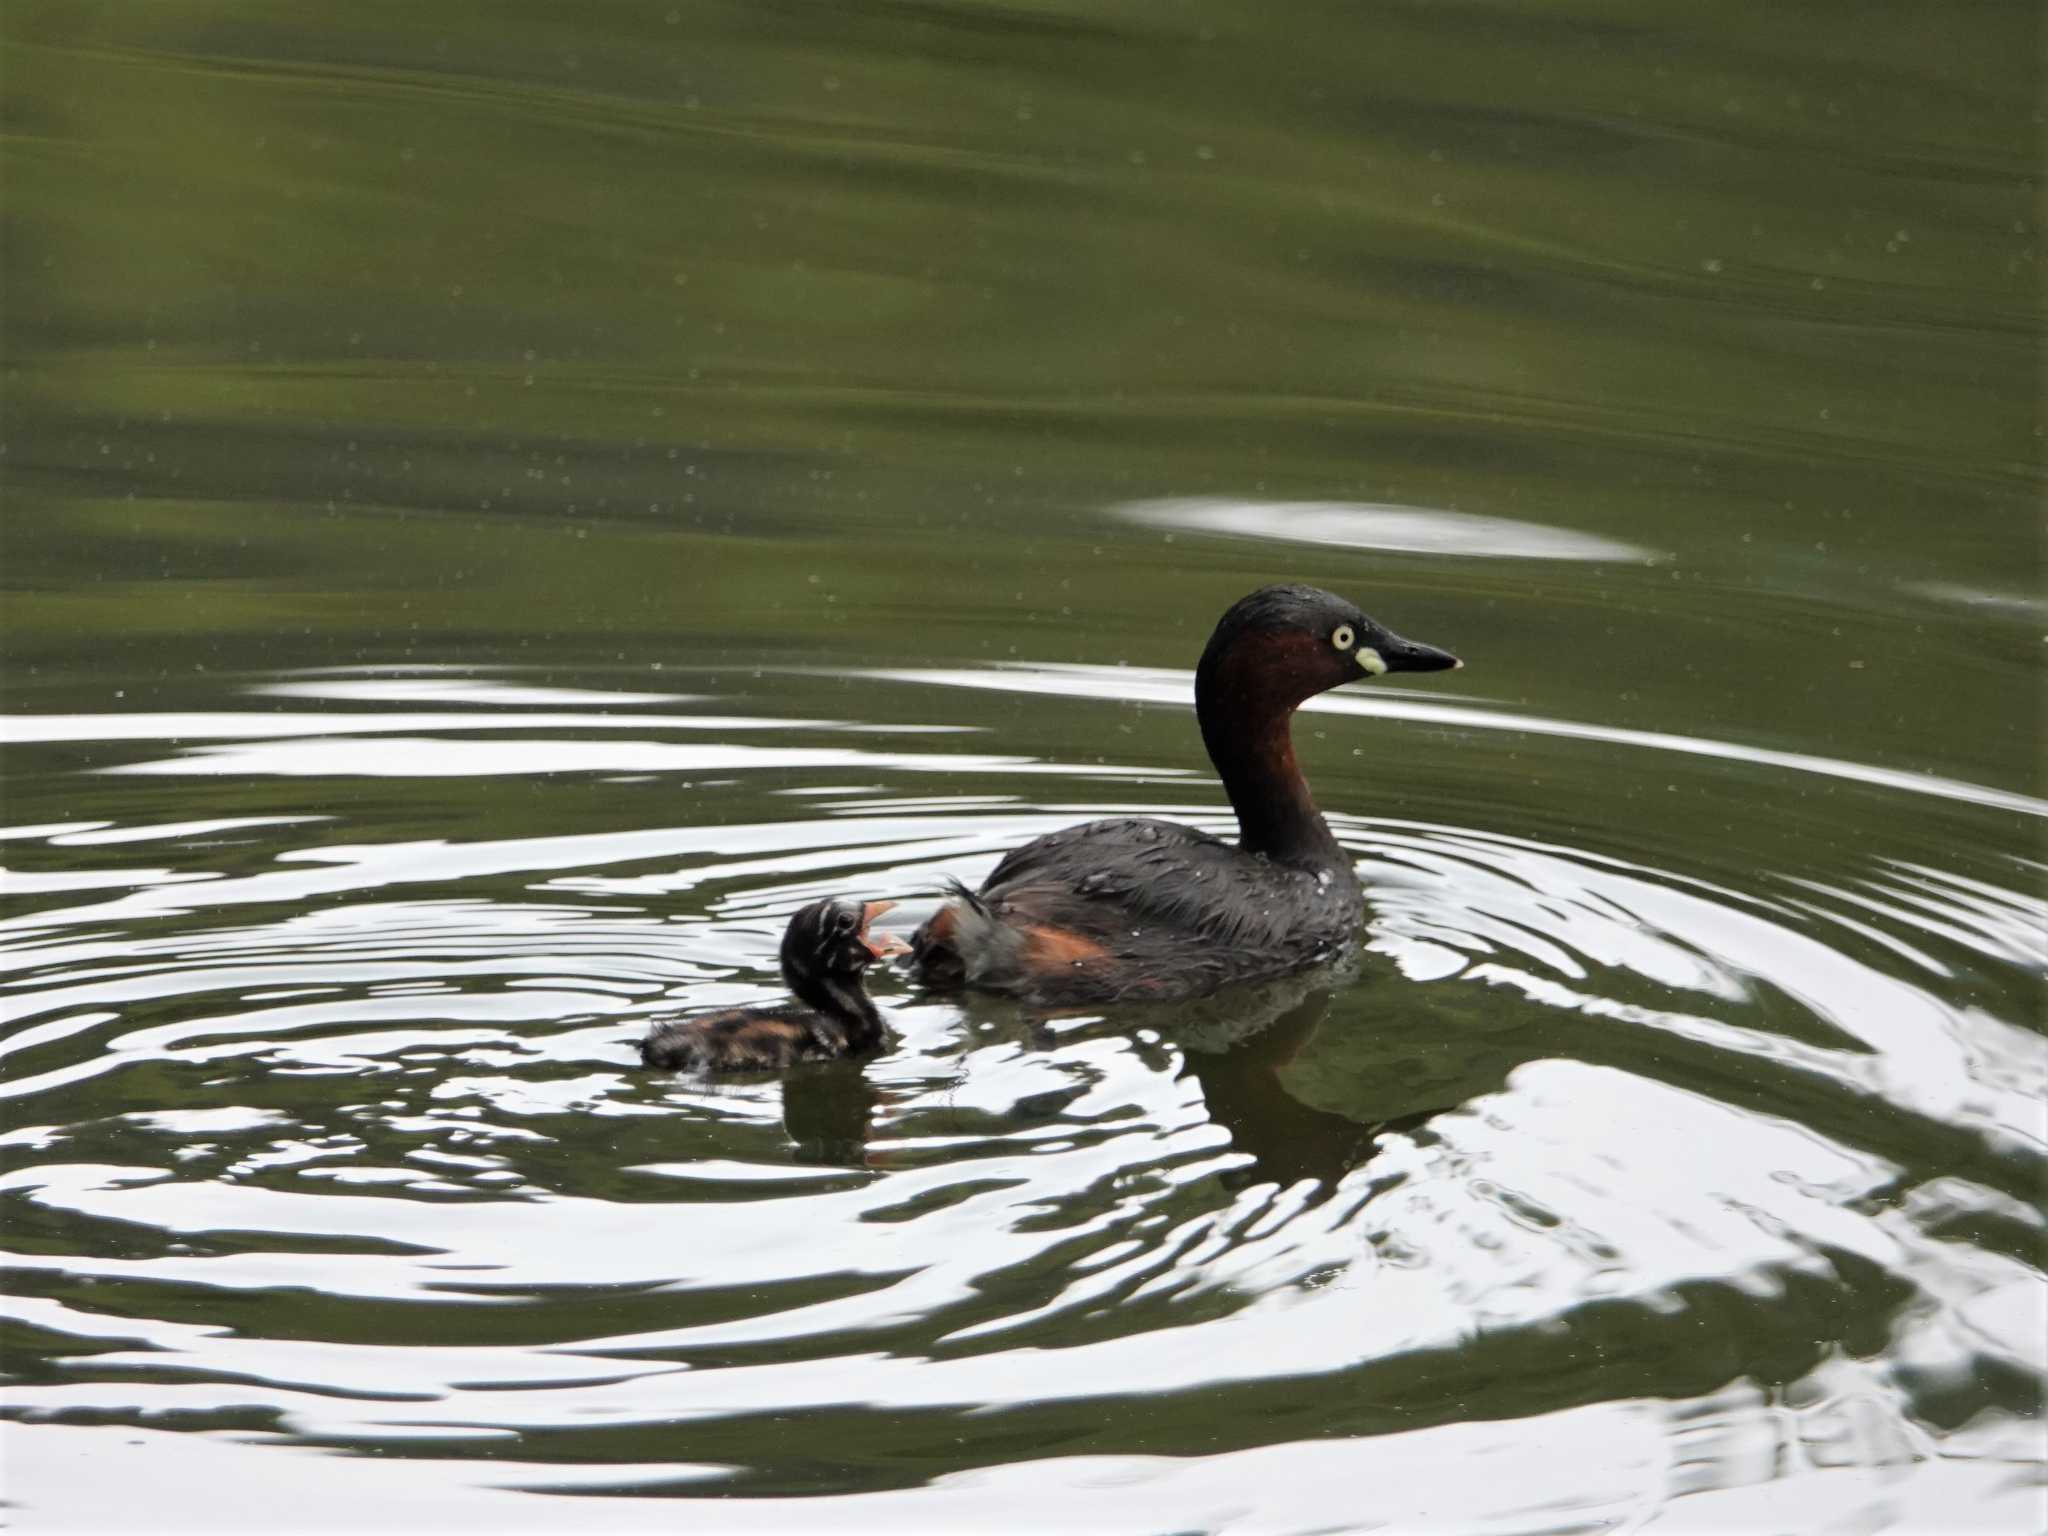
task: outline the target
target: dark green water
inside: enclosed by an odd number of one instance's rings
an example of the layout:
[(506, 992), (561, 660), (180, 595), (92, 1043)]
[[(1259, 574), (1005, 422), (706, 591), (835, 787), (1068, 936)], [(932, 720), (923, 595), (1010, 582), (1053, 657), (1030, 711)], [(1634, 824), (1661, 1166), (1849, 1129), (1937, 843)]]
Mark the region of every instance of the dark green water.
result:
[[(1299, 5), (110, 5), (15, 2), (0, 20), (4, 126), (5, 1047), (6, 1495), (23, 1530), (409, 1527), (1188, 1531), (2039, 1530), (2048, 1326), (2041, 768), (2040, 25), (2035, 6)], [(636, 1071), (633, 1040), (660, 1013), (778, 994), (772, 956), (788, 913), (825, 892), (927, 900), (1032, 833), (1115, 809), (1223, 825), (1188, 707), (1188, 668), (1226, 603), (1270, 579), (1310, 579), (1468, 660), (1463, 672), (1344, 691), (1299, 722), (1300, 754), (1373, 902), (1356, 968), (1198, 1007), (1042, 1021), (878, 984), (899, 1039), (878, 1061), (714, 1088)]]

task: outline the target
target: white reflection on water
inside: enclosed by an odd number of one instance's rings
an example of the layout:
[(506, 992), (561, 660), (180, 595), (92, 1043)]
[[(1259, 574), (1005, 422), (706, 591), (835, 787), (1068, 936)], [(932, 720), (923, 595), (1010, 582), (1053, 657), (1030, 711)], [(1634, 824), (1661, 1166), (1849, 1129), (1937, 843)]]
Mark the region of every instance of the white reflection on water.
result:
[(274, 711), (28, 715), (0, 715), (0, 743), (13, 745), (61, 742), (227, 740), (435, 731), (496, 731), (538, 729), (751, 731), (829, 728), (833, 722), (689, 714), (621, 714), (497, 713), (479, 710), (456, 713), (411, 712), (356, 714), (334, 711)]
[[(1409, 937), (1470, 956), (1466, 977), (1519, 990), (1536, 1001), (1701, 1040), (1721, 1050), (1766, 1056), (1865, 1089), (1944, 1121), (1967, 1120), (2021, 1144), (2048, 1151), (2038, 1105), (2048, 1086), (2048, 1047), (1979, 1012), (1946, 1005), (1925, 989), (1853, 959), (1777, 918), (1708, 888), (1683, 889), (1611, 860), (1595, 860), (1524, 839), (1437, 832), (1407, 837), (1374, 829), (1364, 832), (1406, 871), (1393, 881), (1367, 879), (1375, 916), (1375, 943), (1398, 955)], [(1774, 1031), (1729, 1021), (1617, 1000), (1581, 984), (1597, 973), (1609, 989), (1616, 969), (1632, 972), (1665, 990), (1700, 993), (1702, 1002), (1745, 1005), (1761, 983), (1799, 1001), (1814, 1020), (1839, 1033), (1838, 1048), (1788, 1040)], [(2015, 895), (2039, 923), (2048, 921), (2048, 908)], [(1981, 1064), (2011, 1062), (2011, 1071)]]
[(702, 695), (653, 692), (635, 692), (480, 681), (474, 679), (438, 676), (415, 678), (334, 678), (326, 681), (268, 684), (253, 690), (266, 696), (379, 703), (465, 704), (487, 706), (660, 704), (694, 702)]
[[(769, 1411), (792, 1402), (856, 1401), (899, 1408), (1032, 1403), (1330, 1372), (1416, 1351), (1459, 1351), (1475, 1329), (1555, 1328), (1597, 1297), (1683, 1309), (1678, 1288), (1712, 1279), (1768, 1297), (1794, 1272), (1834, 1287), (1843, 1254), (1945, 1299), (1910, 1327), (1917, 1371), (1954, 1373), (1987, 1348), (2018, 1362), (2037, 1353), (2039, 1274), (1992, 1251), (1953, 1257), (1922, 1225), (2004, 1197), (1959, 1180), (1905, 1212), (1863, 1203), (1902, 1179), (1900, 1164), (1797, 1123), (1615, 1068), (1538, 1057), (1514, 1069), (1503, 1087), (1434, 1116), (1426, 1139), (1397, 1133), (1325, 1203), (1263, 1181), (1231, 1190), (1216, 1176), (1244, 1164), (1173, 1051), (1137, 1038), (1079, 1037), (1030, 1051), (1003, 1040), (961, 1047), (950, 1009), (898, 1009), (907, 1045), (868, 1069), (888, 1105), (866, 1139), (872, 1179), (762, 1191), (766, 1162), (726, 1180), (707, 1162), (659, 1207), (545, 1189), (510, 1204), (462, 1171), (519, 1176), (522, 1138), (594, 1150), (608, 1120), (775, 1111), (773, 1088), (722, 1096), (680, 1083), (666, 1100), (640, 1094), (626, 1042), (648, 1007), (578, 984), (584, 970), (609, 981), (660, 929), (619, 930), (591, 947), (500, 932), (501, 954), (464, 963), (436, 951), (431, 909), (392, 909), (382, 920), (301, 918), (236, 940), (272, 963), (197, 969), (163, 942), (156, 972), (83, 979), (48, 1004), (77, 1010), (206, 988), (223, 1000), (184, 1019), (106, 1033), (106, 1049), (12, 1088), (28, 1095), (147, 1062), (221, 1064), (259, 1054), (269, 1072), (352, 1070), (362, 1127), (385, 1123), (440, 1154), (427, 1169), (353, 1159), (374, 1180), (467, 1197), (456, 1203), (245, 1182), (235, 1171), (306, 1159), (304, 1129), (245, 1119), (262, 1142), (219, 1171), (52, 1161), (0, 1180), (39, 1207), (168, 1234), (250, 1231), (361, 1241), (371, 1251), (122, 1258), (17, 1256), (17, 1269), (255, 1289), (296, 1284), (368, 1300), (445, 1295), (455, 1276), (516, 1292), (568, 1286), (769, 1287), (828, 1274), (873, 1282), (853, 1296), (559, 1344), (551, 1351), (619, 1359), (647, 1352), (817, 1341), (825, 1354), (682, 1373), (665, 1364), (537, 1377), (528, 1348), (291, 1344), (122, 1319), (159, 1367), (173, 1354), (311, 1434), (374, 1435), (395, 1421), (389, 1404), (313, 1403), (303, 1393), (416, 1391), (433, 1398), (432, 1422), (498, 1428)], [(1983, 1070), (1997, 1052), (1959, 1050), (1984, 1023), (1744, 910), (1515, 839), (1340, 822), (1363, 864), (1384, 937), (1419, 931), (1477, 958), (1466, 980), (1516, 986), (1543, 1006), (1602, 1013), (1618, 1029), (1664, 1030), (1837, 1084), (1868, 1101), (2023, 1141), (2038, 1113), (2039, 1051), (2010, 1082)], [(1211, 1299), (1197, 1351), (1174, 1328), (1145, 1328), (1047, 1350), (1042, 1329), (1130, 1307)], [(1750, 978), (1792, 988), (1859, 1049), (1785, 1041), (1743, 1015)], [(1729, 1020), (1612, 1002), (1625, 973), (1736, 1011)], [(23, 1389), (32, 1408), (128, 1402), (136, 1389), (118, 1379)], [(848, 1344), (919, 1319), (950, 1347), (947, 1359)], [(333, 999), (252, 1006), (235, 998), (291, 976), (354, 988)], [(364, 986), (429, 975), (480, 990), (364, 994)], [(980, 1317), (976, 1299), (999, 1282), (1013, 1299), (1001, 1318)], [(117, 1351), (95, 1355), (95, 1372), (147, 1363)], [(545, 1205), (546, 1245), (533, 1244), (533, 1198)], [(197, 1405), (229, 1389), (193, 1387), (173, 1393)], [(637, 963), (652, 978), (675, 964), (652, 952)], [(1049, 1231), (1044, 1212), (1095, 1210)], [(1068, 1251), (1064, 1267), (1041, 1273), (1050, 1244)], [(1065, 1092), (1052, 1116), (1024, 1108)], [(1532, 933), (1533, 901), (1554, 921)], [(474, 912), (472, 948), (491, 935)]]
[[(17, 1257), (18, 1268), (251, 1287), (314, 1283), (324, 1294), (431, 1299), (458, 1283), (517, 1292), (569, 1285), (761, 1288), (823, 1272), (877, 1282), (854, 1296), (722, 1322), (580, 1338), (538, 1352), (522, 1346), (279, 1342), (130, 1317), (117, 1330), (147, 1348), (97, 1354), (94, 1383), (21, 1387), (16, 1402), (30, 1408), (137, 1400), (123, 1369), (179, 1364), (243, 1382), (241, 1401), (274, 1403), (307, 1433), (363, 1435), (387, 1423), (506, 1427), (774, 1411), (793, 1403), (1010, 1406), (1327, 1373), (1420, 1350), (1456, 1354), (1475, 1331), (1564, 1324), (1590, 1299), (1624, 1296), (1683, 1310), (1672, 1288), (1716, 1278), (1768, 1297), (1796, 1270), (1832, 1285), (1840, 1254), (1903, 1273), (1927, 1244), (1913, 1229), (1850, 1208), (1898, 1170), (1802, 1130), (1613, 1070), (1547, 1060), (1520, 1069), (1507, 1089), (1435, 1122), (1430, 1144), (1397, 1136), (1329, 1202), (1304, 1206), (1270, 1185), (1215, 1191), (1210, 1175), (1235, 1157), (1181, 1077), (1143, 1067), (1130, 1049), (1101, 1042), (1062, 1071), (1126, 1109), (1126, 1121), (1081, 1145), (990, 1147), (970, 1162), (897, 1167), (886, 1179), (765, 1199), (709, 1200), (683, 1186), (665, 1207), (573, 1197), (445, 1201), (176, 1179), (153, 1167), (63, 1163), (0, 1179), (41, 1207), (177, 1235), (236, 1230), (416, 1245), (421, 1251), (118, 1259)], [(878, 1351), (860, 1338), (917, 1318), (941, 1322), (992, 1283), (1016, 1287), (1049, 1243), (1128, 1236), (1148, 1213), (1172, 1214), (1140, 1252), (1061, 1283), (1044, 1309), (943, 1338), (945, 1356)], [(450, 1109), (482, 1098), (501, 1117), (556, 1138), (601, 1135), (613, 1077), (528, 1084), (509, 1078), (450, 1079), (432, 1098)], [(1204, 1296), (1236, 1304), (1209, 1308), (1197, 1350), (1172, 1326), (1041, 1348), (1047, 1317)], [(1131, 1191), (1077, 1230), (1048, 1233), (1031, 1217), (1123, 1177)], [(678, 1371), (676, 1354), (777, 1340), (795, 1345), (797, 1358)], [(306, 1403), (303, 1392), (431, 1395), (426, 1414), (381, 1401)], [(2003, 1349), (2022, 1358), (2040, 1331), (2025, 1319)], [(906, 1127), (934, 1108), (898, 1101)], [(831, 1231), (829, 1254), (795, 1234)], [(919, 1144), (877, 1137), (877, 1156)], [(656, 1105), (615, 1103), (614, 1112), (660, 1113)], [(2009, 1263), (1997, 1279), (2024, 1282), (2024, 1267)], [(103, 1333), (81, 1316), (57, 1325)]]
[(102, 827), (59, 833), (48, 838), (54, 846), (100, 846), (159, 840), (186, 839), (224, 831), (245, 830), (259, 827), (294, 825), (327, 820), (326, 816), (309, 814), (290, 816), (258, 816), (228, 817), (169, 823), (146, 824), (121, 828)]
[[(312, 739), (197, 748), (177, 758), (127, 764), (102, 771), (112, 774), (166, 775), (432, 778), (579, 772), (658, 773), (744, 772), (777, 769), (886, 769), (911, 772), (1059, 775), (1075, 771), (1067, 766), (1012, 755), (883, 753), (844, 747), (754, 747), (722, 743), (705, 745), (650, 741), (537, 739), (490, 740), (379, 736), (365, 742), (320, 736)], [(1090, 775), (1152, 779), (1176, 777), (1185, 771), (1090, 765)], [(524, 727), (532, 718), (519, 716), (506, 723)]]
[(2038, 622), (2048, 618), (2048, 599), (2037, 593), (2000, 591), (1950, 582), (1909, 582), (1904, 584), (1905, 589), (1944, 603), (1972, 609), (1987, 609), (1998, 611), (2025, 622)]
[(1484, 558), (1511, 558), (1594, 562), (1653, 563), (1661, 557), (1653, 550), (1569, 529), (1490, 516), (1404, 505), (1323, 501), (1251, 501), (1212, 497), (1183, 497), (1127, 503), (1114, 509), (1118, 516), (1143, 525), (1286, 542)]
[[(723, 1502), (691, 1526), (775, 1529), (794, 1520), (947, 1529), (1014, 1509), (1020, 1527), (1317, 1529), (1356, 1523), (1362, 1485), (1386, 1520), (1520, 1531), (1537, 1504), (1554, 1530), (1744, 1522), (1768, 1510), (1850, 1510), (1873, 1525), (1939, 1506), (2023, 1529), (2009, 1463), (2034, 1459), (1990, 1410), (1955, 1429), (1924, 1401), (1997, 1370), (2031, 1381), (2045, 1349), (2041, 1277), (2020, 1246), (1973, 1233), (2042, 1230), (2013, 1169), (2037, 1166), (2044, 1055), (2039, 1038), (1975, 1005), (1971, 967), (2027, 965), (2042, 914), (2027, 896), (1916, 863), (1871, 861), (1859, 886), (1729, 891), (1566, 846), (1471, 829), (1333, 816), (1374, 903), (1369, 943), (1409, 974), (1370, 973), (1306, 1044), (1282, 1135), (1337, 1117), (1304, 1097), (1401, 1100), (1345, 1123), (1362, 1150), (1326, 1175), (1276, 1171), (1186, 1037), (1075, 1022), (1050, 1032), (878, 983), (898, 1041), (854, 1074), (856, 1120), (822, 1163), (798, 1124), (808, 1081), (706, 1085), (636, 1072), (631, 1041), (662, 1010), (770, 997), (780, 920), (812, 893), (926, 890), (1085, 810), (1223, 820), (1126, 792), (1159, 774), (1004, 757), (651, 740), (441, 739), (403, 735), (237, 740), (128, 768), (212, 780), (519, 774), (633, 766), (790, 774), (802, 820), (719, 815), (716, 791), (691, 824), (541, 836), (380, 840), (378, 823), (271, 824), (269, 860), (218, 861), (196, 834), (239, 819), (45, 822), (56, 846), (144, 840), (184, 883), (13, 921), (14, 1103), (33, 1126), (0, 1191), (67, 1241), (14, 1254), (8, 1315), (37, 1330), (53, 1368), (9, 1394), (21, 1414), (275, 1416), (263, 1454), (187, 1436), (189, 1456), (256, 1457), (248, 1479), (324, 1477), (291, 1436), (393, 1448), (602, 1433), (675, 1436), (678, 1467), (621, 1455), (590, 1474), (519, 1460), (427, 1477), (467, 1519), (591, 1522), (591, 1506), (498, 1491), (702, 1484), (690, 1427), (807, 1414), (858, 1427), (929, 1413), (968, 1440), (999, 1414), (1095, 1414), (1111, 1402), (1271, 1389), (1430, 1401), (1417, 1382), (1583, 1375), (1597, 1391), (1651, 1379), (1701, 1331), (1758, 1343), (1759, 1380), (1675, 1405), (1623, 1398), (1540, 1416), (1342, 1436), (1193, 1455), (1059, 1458), (950, 1474), (909, 1492)], [(884, 675), (916, 682), (1185, 701), (1185, 673), (1046, 669)], [(1750, 758), (1735, 749), (1421, 701), (1339, 697), (1334, 708)], [(934, 793), (931, 771), (1043, 781), (1085, 805)], [(408, 1498), (416, 1468), (385, 1458), (351, 1482), (347, 1509)], [(1975, 787), (1889, 774), (1872, 783), (1971, 800)], [(1827, 931), (1877, 937), (1878, 965), (1822, 942)], [(611, 1500), (626, 1520), (678, 1520), (668, 1501)], [(60, 1460), (72, 1427), (11, 1429)], [(423, 1337), (417, 1318), (442, 1307), (466, 1326)], [(1778, 765), (1855, 777), (1854, 766), (1780, 755)], [(1952, 1159), (1937, 1178), (1913, 1162), (1927, 1141)], [(1854, 1351), (1837, 1314), (1869, 1319)], [(47, 1482), (25, 1496), (85, 1502)]]
[(1053, 1457), (940, 1476), (924, 1487), (870, 1493), (748, 1498), (575, 1498), (627, 1489), (716, 1495), (729, 1469), (687, 1460), (581, 1466), (495, 1455), (486, 1460), (345, 1457), (244, 1436), (123, 1429), (123, 1477), (102, 1476), (105, 1429), (5, 1425), (12, 1497), (32, 1521), (59, 1512), (69, 1530), (275, 1531), (280, 1510), (349, 1512), (350, 1522), (375, 1523), (384, 1511), (413, 1528), (778, 1535), (794, 1531), (905, 1533), (1019, 1532), (1134, 1533), (1201, 1530), (1225, 1536), (1292, 1536), (1358, 1529), (1505, 1536), (1633, 1531), (1713, 1533), (1771, 1530), (2035, 1532), (2042, 1516), (2041, 1490), (2008, 1464), (1878, 1455), (1835, 1432), (1847, 1415), (1835, 1406), (1794, 1415), (1752, 1391), (1731, 1390), (1706, 1399), (1599, 1404), (1528, 1418), (1449, 1425), (1387, 1435), (1309, 1440), (1195, 1458), (1138, 1455)]
[[(1709, 739), (1599, 725), (1418, 700), (1412, 690), (1402, 697), (1376, 697), (1349, 691), (1319, 695), (1301, 706), (1306, 711), (1428, 722), (1604, 742), (1779, 767), (2048, 818), (2048, 801), (1950, 778)], [(1176, 669), (1044, 663), (1003, 663), (990, 670), (952, 669), (872, 669), (850, 674), (911, 683), (1023, 693), (1037, 693), (1193, 705), (1193, 673)]]

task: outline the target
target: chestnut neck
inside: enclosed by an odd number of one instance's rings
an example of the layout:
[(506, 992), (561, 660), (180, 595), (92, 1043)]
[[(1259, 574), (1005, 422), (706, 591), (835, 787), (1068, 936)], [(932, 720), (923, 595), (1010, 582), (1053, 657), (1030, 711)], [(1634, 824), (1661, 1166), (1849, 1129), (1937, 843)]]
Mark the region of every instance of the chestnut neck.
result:
[(1291, 744), (1291, 722), (1297, 701), (1272, 689), (1270, 682), (1236, 656), (1227, 654), (1197, 672), (1196, 709), (1203, 740), (1239, 822), (1241, 847), (1280, 862), (1350, 875), (1350, 865), (1313, 800)]

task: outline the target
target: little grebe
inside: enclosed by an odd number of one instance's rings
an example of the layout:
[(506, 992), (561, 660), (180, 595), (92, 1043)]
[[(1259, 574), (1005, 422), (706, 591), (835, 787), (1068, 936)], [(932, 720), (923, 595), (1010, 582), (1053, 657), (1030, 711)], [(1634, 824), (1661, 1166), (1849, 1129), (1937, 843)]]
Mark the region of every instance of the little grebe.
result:
[(1037, 838), (1005, 856), (977, 893), (956, 884), (952, 898), (912, 937), (912, 966), (927, 984), (943, 989), (970, 987), (1050, 1004), (1193, 997), (1237, 981), (1284, 975), (1342, 950), (1358, 933), (1364, 901), (1354, 871), (1311, 798), (1291, 745), (1290, 718), (1303, 700), (1344, 683), (1401, 671), (1431, 672), (1463, 665), (1446, 651), (1400, 638), (1342, 599), (1311, 586), (1267, 586), (1239, 601), (1221, 618), (1196, 669), (1195, 700), (1201, 735), (1237, 817), (1241, 834), (1236, 845), (1181, 825), (1150, 819), (1099, 820)]
[(857, 903), (827, 899), (802, 908), (791, 920), (780, 949), (781, 971), (796, 1001), (763, 1007), (730, 1009), (658, 1023), (641, 1043), (642, 1060), (647, 1067), (705, 1072), (779, 1070), (799, 1060), (848, 1057), (868, 1053), (881, 1045), (885, 1026), (866, 990), (863, 973), (876, 960), (905, 951), (906, 946), (892, 935), (869, 937), (870, 923), (894, 907), (892, 902)]

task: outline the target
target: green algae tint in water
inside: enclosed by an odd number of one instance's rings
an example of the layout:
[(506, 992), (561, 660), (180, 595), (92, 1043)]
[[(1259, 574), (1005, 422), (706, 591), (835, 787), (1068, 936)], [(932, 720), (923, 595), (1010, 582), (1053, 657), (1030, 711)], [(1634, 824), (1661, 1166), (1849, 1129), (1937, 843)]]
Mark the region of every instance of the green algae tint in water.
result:
[[(6, 1491), (22, 1530), (408, 1527), (1193, 1531), (2038, 1530), (2043, 1525), (2044, 1268), (2038, 379), (2038, 19), (2026, 8), (1414, 6), (350, 6), (330, 13), (164, 2), (7, 8), (5, 906)], [(877, 982), (898, 1038), (879, 1060), (715, 1086), (640, 1073), (633, 1041), (665, 1012), (773, 997), (781, 926), (822, 893), (900, 897), (903, 920), (1031, 834), (1123, 810), (1227, 828), (1187, 707), (1193, 658), (1226, 603), (1269, 579), (1314, 579), (1469, 667), (1330, 695), (1298, 722), (1298, 750), (1372, 900), (1363, 953), (1341, 970), (1193, 1006), (1044, 1019)]]

